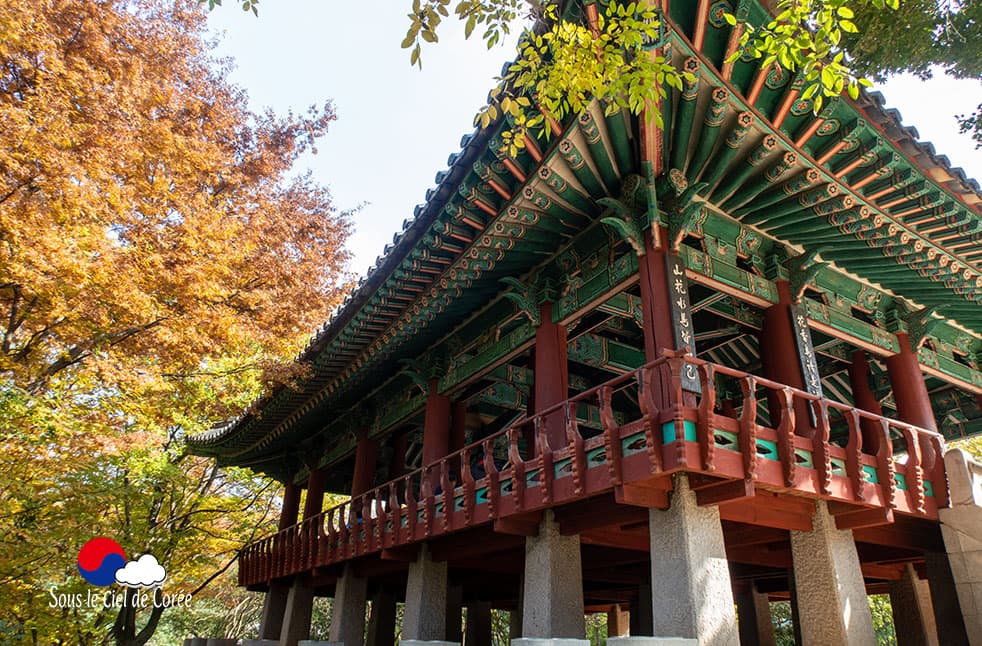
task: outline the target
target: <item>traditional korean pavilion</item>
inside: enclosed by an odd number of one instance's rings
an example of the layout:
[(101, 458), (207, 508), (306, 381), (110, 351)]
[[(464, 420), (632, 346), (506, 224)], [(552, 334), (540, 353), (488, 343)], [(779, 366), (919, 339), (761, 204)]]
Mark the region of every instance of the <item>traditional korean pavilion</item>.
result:
[[(741, 35), (723, 19), (727, 10), (760, 24), (768, 13), (755, 1), (664, 2), (663, 40), (651, 46), (695, 77), (662, 104), (665, 126), (596, 104), (545, 132), (513, 158), (501, 144), (507, 120), (465, 137), (431, 191), (347, 301), (298, 358), (312, 369), (299, 388), (277, 390), (228, 425), (189, 439), (192, 452), (275, 477), (284, 483), (280, 532), (245, 547), (239, 559), (239, 583), (267, 596), (259, 643), (292, 646), (308, 637), (313, 597), (334, 597), (331, 642), (392, 646), (397, 604), (402, 603), (401, 642), (491, 644), (491, 609), (510, 612), (511, 636), (523, 646), (584, 644), (584, 613), (607, 612), (609, 635), (653, 645), (670, 636), (701, 644), (774, 644), (768, 601), (791, 600), (799, 644), (875, 644), (867, 594), (890, 593), (900, 644), (982, 644), (982, 468), (945, 441), (982, 433), (982, 196), (979, 186), (918, 138), (875, 93), (830, 101), (817, 116), (793, 74), (748, 58), (726, 64)], [(325, 491), (351, 498), (325, 510)]]

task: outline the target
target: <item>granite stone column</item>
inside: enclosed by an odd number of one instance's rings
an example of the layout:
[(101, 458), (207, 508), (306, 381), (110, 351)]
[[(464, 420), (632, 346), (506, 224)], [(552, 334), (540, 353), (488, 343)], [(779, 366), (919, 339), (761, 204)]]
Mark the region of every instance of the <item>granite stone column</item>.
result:
[(297, 577), (289, 590), (280, 637), (280, 646), (297, 646), (298, 641), (309, 639), (314, 589)]
[(938, 646), (938, 639), (928, 581), (920, 579), (912, 564), (907, 563), (900, 581), (890, 581), (889, 590), (893, 618), (898, 646)]
[(758, 592), (752, 582), (748, 582), (735, 588), (735, 598), (737, 607), (740, 642), (741, 646), (775, 646), (775, 639), (767, 594)]
[(852, 531), (836, 529), (834, 518), (828, 511), (825, 501), (817, 501), (812, 532), (790, 531), (796, 595), (802, 640), (806, 644), (848, 644), (852, 646), (876, 646), (876, 640), (863, 577)]
[(402, 643), (406, 646), (415, 646), (415, 642), (426, 641), (445, 641), (448, 589), (447, 573), (447, 563), (434, 561), (429, 553), (428, 546), (424, 543), (416, 560), (409, 567), (402, 632)]
[(736, 646), (739, 641), (732, 589), (718, 509), (714, 506), (699, 507), (695, 493), (690, 490), (687, 476), (679, 473), (676, 477), (669, 510), (649, 509), (649, 522), (651, 553), (653, 634), (656, 638), (677, 637), (695, 639), (703, 646)]
[(555, 639), (580, 640), (585, 644), (585, 628), (582, 571), (579, 535), (566, 536), (560, 535), (559, 526), (551, 510), (547, 510), (539, 527), (538, 535), (526, 538), (522, 625), (522, 638), (513, 642), (518, 646), (548, 642)]
[(334, 602), (332, 606), (330, 629), (330, 641), (342, 643), (346, 646), (360, 646), (364, 645), (365, 610), (367, 587), (367, 578), (356, 576), (350, 563), (344, 566), (343, 575), (337, 580)]

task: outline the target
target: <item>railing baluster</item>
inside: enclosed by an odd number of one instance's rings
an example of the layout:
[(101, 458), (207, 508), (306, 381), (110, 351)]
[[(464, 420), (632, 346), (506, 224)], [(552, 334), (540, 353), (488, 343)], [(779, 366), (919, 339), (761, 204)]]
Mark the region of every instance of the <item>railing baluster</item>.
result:
[(520, 452), (518, 444), (520, 433), (519, 427), (512, 427), (507, 431), (509, 461), (511, 465), (512, 477), (512, 497), (517, 511), (522, 511), (525, 507), (525, 464)]
[(716, 393), (713, 364), (703, 363), (697, 366), (702, 392), (698, 409), (697, 428), (697, 439), (699, 444), (702, 463), (702, 468), (708, 471), (715, 471), (715, 438), (714, 434), (715, 416), (714, 410), (716, 397)]
[(431, 478), (431, 465), (426, 465), (423, 469), (421, 476), (420, 494), (423, 506), (424, 536), (429, 537), (432, 535), (432, 528), (435, 511), (434, 494)]
[(576, 418), (578, 402), (570, 400), (565, 407), (565, 429), (568, 449), (569, 449), (572, 467), (572, 473), (575, 495), (579, 496), (584, 494), (586, 486), (586, 458), (583, 439), (579, 431)]
[(822, 495), (831, 495), (831, 455), (829, 446), (830, 430), (827, 401), (823, 398), (809, 401), (816, 421), (816, 431), (812, 441), (813, 445), (812, 455), (814, 465), (818, 475), (819, 490)]
[(743, 396), (742, 409), (738, 422), (739, 426), (738, 440), (742, 456), (745, 480), (753, 481), (757, 480), (757, 465), (758, 461), (757, 444), (757, 415), (756, 382), (753, 376), (748, 376), (740, 378), (740, 384)]
[(464, 447), (461, 453), (461, 482), (463, 495), (464, 527), (469, 527), (472, 521), (475, 504), (474, 496), (476, 488), (470, 464), (471, 453), (469, 447)]
[(601, 424), (603, 432), (606, 458), (609, 476), (612, 484), (617, 487), (622, 484), (622, 447), (619, 426), (618, 428), (612, 406), (613, 389), (608, 385), (603, 385), (598, 392), (598, 402)]
[(415, 536), (418, 519), (418, 506), (414, 496), (412, 474), (405, 476), (405, 493), (407, 520), (407, 536), (404, 542), (410, 542), (415, 540)]
[(932, 490), (936, 505), (940, 508), (949, 506), (950, 499), (944, 462), (942, 457), (944, 454), (944, 443), (941, 435), (934, 435), (931, 439), (937, 458), (931, 477)]
[(845, 413), (849, 431), (849, 436), (845, 450), (846, 454), (846, 471), (852, 485), (854, 498), (858, 501), (865, 501), (865, 478), (862, 459), (863, 453), (863, 437), (862, 426), (859, 412), (854, 408), (849, 408)]
[(484, 440), (482, 445), (484, 453), (483, 458), (485, 469), (487, 488), (489, 515), (490, 519), (496, 519), (500, 510), (499, 505), (500, 489), (498, 473), (494, 460), (493, 453), (493, 440), (489, 438)]
[(534, 420), (534, 440), (536, 447), (537, 460), (540, 467), (540, 479), (542, 490), (542, 500), (544, 504), (548, 504), (552, 502), (553, 498), (553, 483), (555, 479), (554, 458), (552, 449), (542, 428), (542, 418), (537, 416)]
[(684, 396), (682, 386), (682, 373), (685, 363), (682, 357), (666, 350), (667, 361), (670, 374), (669, 404), (672, 414), (672, 421), (675, 431), (675, 435), (678, 466), (686, 467), (688, 462), (685, 446), (685, 421), (682, 410), (684, 402)]
[(796, 458), (794, 448), (795, 417), (793, 407), (794, 392), (787, 386), (778, 391), (778, 398), (780, 409), (780, 422), (775, 428), (777, 435), (779, 455), (781, 461), (785, 484), (789, 487), (794, 486), (796, 471)]
[(877, 468), (878, 478), (884, 493), (885, 503), (889, 509), (896, 509), (896, 496), (895, 465), (893, 458), (893, 443), (891, 438), (889, 421), (885, 419), (880, 419), (881, 439), (877, 454)]
[[(652, 473), (659, 473), (663, 471), (663, 434), (660, 422), (660, 415), (653, 383), (654, 372), (655, 368), (644, 368), (637, 375), (637, 392), (639, 405), (642, 413), (643, 427), (650, 467)], [(684, 450), (681, 456), (684, 460)]]
[(904, 424), (901, 430), (907, 445), (908, 457), (905, 467), (905, 479), (908, 493), (912, 500), (912, 506), (918, 513), (925, 514), (925, 495), (923, 479), (921, 445), (919, 435)]
[(443, 513), (442, 528), (445, 533), (450, 531), (454, 504), (454, 488), (451, 483), (449, 469), (449, 460), (445, 458), (440, 464), (441, 472), (441, 482), (443, 501)]

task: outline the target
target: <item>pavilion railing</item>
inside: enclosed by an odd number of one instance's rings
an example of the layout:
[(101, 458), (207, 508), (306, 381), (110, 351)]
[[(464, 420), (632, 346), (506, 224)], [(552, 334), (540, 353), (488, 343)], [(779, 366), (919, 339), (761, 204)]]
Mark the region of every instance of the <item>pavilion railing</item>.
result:
[[(941, 435), (747, 373), (668, 351), (663, 357), (579, 394), (422, 467), (244, 547), (239, 556), (239, 585), (254, 585), (462, 529), (584, 498), (625, 485), (659, 482), (668, 490), (672, 472), (684, 471), (745, 485), (752, 494), (755, 487), (803, 495), (932, 518), (948, 503)], [(557, 420), (565, 427), (565, 446), (551, 447), (545, 430)], [(599, 431), (582, 427), (577, 415), (586, 410), (599, 411)], [(699, 393), (684, 389), (683, 371), (698, 375)], [(622, 411), (626, 404), (635, 411), (629, 418), (615, 411), (614, 400)], [(895, 446), (906, 453), (904, 460), (895, 458)], [(724, 406), (717, 405), (717, 391), (725, 396)]]

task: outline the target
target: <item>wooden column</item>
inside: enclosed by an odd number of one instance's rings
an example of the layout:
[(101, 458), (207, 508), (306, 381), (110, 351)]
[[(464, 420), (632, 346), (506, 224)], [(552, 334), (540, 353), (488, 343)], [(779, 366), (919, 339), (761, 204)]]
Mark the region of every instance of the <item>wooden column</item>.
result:
[[(547, 302), (540, 305), (540, 322), (536, 330), (534, 360), (534, 403), (536, 412), (541, 412), (568, 399), (568, 362), (566, 328), (552, 321), (552, 302)], [(560, 409), (546, 417), (543, 428), (551, 448), (557, 450), (566, 446), (565, 423), (565, 413)]]
[[(900, 348), (899, 353), (887, 358), (886, 364), (899, 418), (905, 422), (932, 431), (937, 431), (936, 420), (932, 409), (923, 374), (907, 333), (900, 331), (895, 334)], [(925, 474), (933, 473), (937, 458), (933, 446), (923, 437), (920, 444), (921, 452), (921, 468)]]
[[(451, 413), (451, 402), (448, 396), (438, 394), (438, 381), (435, 377), (429, 380), (429, 392), (425, 407), (424, 416), (423, 446), (422, 450), (421, 465), (425, 467), (440, 460), (448, 454), (450, 435)], [(440, 485), (440, 469), (432, 469), (428, 479), (434, 493)]]
[[(452, 418), (448, 452), (453, 453), (458, 451), (464, 447), (466, 440), (466, 425), (467, 405), (465, 401), (454, 401), (452, 407)], [(461, 469), (460, 459), (457, 457), (451, 462), (451, 473), (459, 480), (459, 476)]]
[(304, 520), (322, 512), (323, 510), (323, 500), (327, 475), (326, 471), (315, 468), (312, 469), (308, 478), (307, 493), (303, 513)]
[[(882, 409), (879, 402), (872, 391), (869, 382), (870, 369), (865, 351), (857, 350), (853, 353), (848, 372), (855, 406), (860, 409), (882, 416)], [(865, 453), (875, 455), (878, 451), (881, 441), (882, 427), (873, 421), (863, 418), (860, 423), (862, 434), (862, 448)]]
[[(663, 351), (675, 349), (675, 343), (669, 291), (664, 249), (654, 247), (653, 233), (649, 230), (644, 233), (646, 253), (639, 257), (639, 287), (641, 295), (642, 313), (642, 327), (644, 340), (645, 362), (650, 362), (661, 356)], [(667, 366), (660, 370), (658, 406), (662, 409), (671, 406), (670, 377)], [(663, 240), (667, 239), (667, 234), (663, 231), (659, 237)]]
[(615, 603), (607, 613), (607, 633), (608, 637), (625, 637), (629, 635), (630, 631), (630, 611), (621, 605)]
[(355, 461), (351, 496), (358, 496), (371, 489), (374, 483), (376, 473), (377, 441), (368, 437), (367, 431), (363, 430), (356, 445)]
[(285, 485), (278, 529), (282, 530), (297, 524), (299, 511), (299, 506), (301, 495), (301, 488), (295, 484), (292, 477), (288, 479)]
[[(806, 390), (801, 368), (797, 343), (795, 339), (792, 318), (793, 301), (789, 284), (787, 280), (780, 279), (775, 282), (779, 296), (779, 302), (768, 308), (765, 312), (763, 326), (759, 336), (759, 342), (763, 376), (768, 379), (802, 390)], [(796, 398), (794, 403), (795, 421), (795, 431), (797, 435), (812, 438), (816, 431), (812, 424), (807, 402), (801, 398)], [(780, 409), (778, 397), (773, 391), (768, 391), (768, 403), (773, 425), (778, 423), (777, 413)]]
[(406, 470), (405, 459), (408, 448), (408, 438), (406, 433), (400, 433), (391, 439), (392, 454), (392, 458), (390, 462), (388, 478), (390, 480), (403, 476)]

